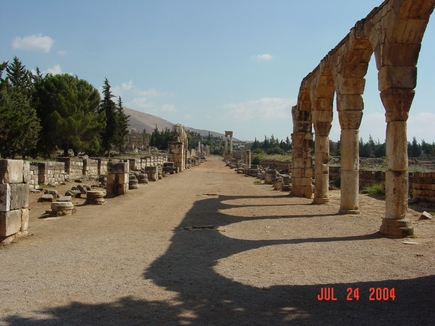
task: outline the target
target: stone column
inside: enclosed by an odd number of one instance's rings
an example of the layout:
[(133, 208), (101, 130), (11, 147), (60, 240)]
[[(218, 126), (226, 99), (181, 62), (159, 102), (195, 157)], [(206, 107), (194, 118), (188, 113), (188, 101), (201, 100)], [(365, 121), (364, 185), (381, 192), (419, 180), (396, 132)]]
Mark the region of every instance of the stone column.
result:
[(312, 183), (312, 148), (313, 144), (312, 133), (311, 112), (307, 110), (299, 110), (297, 106), (292, 107), (293, 125), (293, 133), (291, 134), (293, 147), (292, 154), (292, 189), (290, 195), (297, 197), (303, 197), (311, 199), (313, 194)]
[[(331, 122), (314, 122), (315, 134), (315, 186), (313, 203), (320, 204), (329, 202), (329, 134), (331, 127)], [(333, 112), (322, 111), (331, 114)]]
[(410, 89), (398, 89), (390, 88), (381, 92), (381, 98), (386, 111), (386, 120), (387, 124), (386, 137), (386, 148), (387, 168), (385, 181), (386, 195), (386, 213), (380, 228), (380, 232), (387, 235), (398, 237), (402, 237), (412, 235), (414, 231), (412, 224), (406, 217), (408, 206), (408, 171), (407, 134), (407, 125), (408, 113), (414, 97), (414, 90)]
[(251, 160), (252, 162), (251, 154), (251, 150), (247, 150), (246, 153), (247, 160), (246, 165), (247, 163), (247, 168), (250, 169), (251, 167)]
[(232, 155), (233, 151), (233, 135), (231, 132), (230, 137), (230, 152)]
[[(341, 129), (341, 201), (339, 214), (360, 214), (358, 201), (359, 187), (359, 128), (362, 117), (362, 110), (353, 111), (349, 110), (339, 111), (339, 118)], [(356, 102), (356, 107), (363, 106), (361, 95), (338, 95), (338, 101), (349, 102)]]
[(224, 153), (224, 157), (228, 152), (228, 137), (226, 133), (225, 138), (225, 144)]

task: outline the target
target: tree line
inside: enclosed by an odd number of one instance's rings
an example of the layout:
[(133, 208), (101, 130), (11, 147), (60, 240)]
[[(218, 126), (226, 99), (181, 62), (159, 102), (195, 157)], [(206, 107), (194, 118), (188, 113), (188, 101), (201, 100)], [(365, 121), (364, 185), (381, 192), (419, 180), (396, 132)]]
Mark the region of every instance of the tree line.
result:
[(280, 140), (272, 135), (268, 138), (265, 134), (263, 142), (258, 141), (256, 137), (255, 140), (252, 144), (251, 149), (254, 153), (259, 153), (264, 152), (269, 155), (276, 154), (286, 155), (292, 148), (292, 144), (288, 136), (287, 136), (285, 140)]
[(124, 138), (128, 133), (128, 122), (129, 116), (124, 113), (121, 97), (115, 102), (109, 81), (105, 78), (101, 97), (99, 91), (85, 80), (68, 74), (53, 75), (49, 74), (43, 75), (37, 67), (35, 74), (27, 70), (18, 58), (14, 57), (11, 62), (4, 62), (0, 64), (0, 154), (2, 158), (13, 158), (17, 156), (48, 157), (61, 150), (66, 157), (71, 149), (77, 156), (81, 151), (91, 155), (108, 154), (115, 147), (122, 151), (125, 144)]
[[(386, 146), (385, 142), (381, 143), (379, 140), (375, 141), (370, 134), (367, 142), (364, 142), (362, 138), (360, 139), (359, 144), (359, 157), (370, 157), (381, 158), (386, 156)], [(429, 143), (423, 140), (419, 143), (415, 137), (413, 137), (411, 142), (409, 142), (407, 147), (408, 151), (408, 157), (418, 158), (418, 157), (422, 156), (435, 157), (435, 142)]]

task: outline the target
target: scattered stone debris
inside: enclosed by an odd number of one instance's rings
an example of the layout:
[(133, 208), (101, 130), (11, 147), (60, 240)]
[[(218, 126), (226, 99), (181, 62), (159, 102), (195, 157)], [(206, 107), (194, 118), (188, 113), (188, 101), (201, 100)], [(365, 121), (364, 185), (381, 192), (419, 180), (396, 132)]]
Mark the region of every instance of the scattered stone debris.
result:
[(43, 194), (39, 200), (41, 202), (53, 202), (53, 195), (51, 194)]
[(72, 202), (53, 202), (51, 205), (51, 216), (60, 216), (71, 215), (75, 213), (76, 211)]
[(101, 205), (105, 204), (104, 193), (103, 191), (88, 191), (87, 194), (86, 204), (97, 205)]
[(212, 225), (201, 226), (197, 226), (191, 225), (193, 226), (188, 226), (183, 228), (183, 230), (190, 230), (188, 231), (195, 230), (205, 230), (209, 229), (213, 230), (214, 228), (214, 226)]
[(401, 243), (408, 245), (415, 245), (420, 244), (418, 242), (410, 241), (404, 241)]
[(421, 215), (419, 219), (420, 220), (432, 220), (433, 218), (432, 214), (428, 213), (430, 212), (424, 211)]

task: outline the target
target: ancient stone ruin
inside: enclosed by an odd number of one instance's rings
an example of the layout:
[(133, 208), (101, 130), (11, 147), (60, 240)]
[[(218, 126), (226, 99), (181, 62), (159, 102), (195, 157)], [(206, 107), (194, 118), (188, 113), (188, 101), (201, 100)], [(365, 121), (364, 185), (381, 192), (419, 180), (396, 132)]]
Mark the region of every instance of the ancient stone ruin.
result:
[(30, 167), (29, 162), (21, 160), (0, 159), (0, 242), (6, 243), (11, 241), (15, 238), (19, 236), (27, 235), (29, 216), (29, 189)]
[[(435, 0), (386, 0), (356, 24), (338, 45), (327, 54), (317, 67), (302, 80), (296, 106), (292, 108), (293, 124), (292, 140), (293, 144), (292, 191), (293, 196), (312, 198), (314, 203), (322, 204), (328, 202), (329, 158), (329, 135), (333, 113), (333, 99), (335, 95), (341, 130), (341, 201), (340, 214), (359, 214), (358, 194), (359, 184), (359, 129), (363, 114), (363, 97), (366, 75), (370, 59), (374, 53), (378, 74), (378, 81), (380, 96), (386, 112), (386, 144), (387, 170), (385, 179), (386, 197), (386, 211), (379, 231), (389, 236), (405, 236), (413, 234), (413, 226), (406, 216), (408, 205), (408, 187), (407, 120), (413, 99), (417, 73), (416, 67), (422, 40), (426, 27), (435, 5)], [(315, 141), (314, 176), (316, 182), (313, 190), (313, 159), (312, 155), (313, 135), (313, 125)]]

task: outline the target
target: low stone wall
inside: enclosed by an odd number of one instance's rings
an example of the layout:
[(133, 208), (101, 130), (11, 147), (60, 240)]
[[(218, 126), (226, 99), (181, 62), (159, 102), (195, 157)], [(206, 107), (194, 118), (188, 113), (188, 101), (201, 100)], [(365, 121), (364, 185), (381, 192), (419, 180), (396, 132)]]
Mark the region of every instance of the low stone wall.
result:
[(263, 159), (265, 160), (260, 160), (259, 163), (263, 168), (267, 168), (268, 167), (271, 169), (275, 169), (279, 171), (284, 171), (291, 172), (291, 162), (281, 161), (277, 160)]
[(38, 170), (38, 176), (37, 183), (33, 185), (40, 184), (48, 184), (55, 185), (64, 182), (68, 179), (68, 174), (65, 169), (65, 164), (62, 162), (37, 162), (35, 163), (31, 163), (32, 166), (37, 164)]
[[(106, 175), (108, 172), (108, 166), (109, 162), (115, 163), (124, 161), (116, 158), (74, 158), (62, 157), (57, 159), (57, 162), (34, 162), (30, 163), (29, 176), (29, 185), (33, 188), (40, 184), (49, 184), (54, 185), (62, 183), (68, 180), (85, 177), (92, 178), (96, 178), (101, 175)], [(158, 155), (152, 155), (138, 159), (129, 159), (130, 170), (142, 170), (148, 166), (163, 166), (163, 164), (169, 160), (167, 155), (160, 154)]]
[(55, 160), (57, 160), (57, 162), (63, 162), (65, 165), (65, 171), (69, 176), (70, 179), (78, 178), (83, 176), (84, 174), (84, 164), (83, 159), (78, 158), (74, 157), (59, 157)]
[[(414, 199), (429, 202), (435, 202), (435, 172), (415, 172), (413, 173), (409, 173), (409, 195)], [(377, 184), (381, 184), (385, 185), (385, 171), (377, 171), (359, 170), (359, 188), (361, 189)], [(330, 167), (330, 180), (335, 179), (340, 177), (340, 167)]]
[(435, 202), (435, 172), (417, 172), (413, 173), (409, 173), (410, 193), (412, 198), (424, 201), (431, 202)]
[(136, 171), (143, 170), (147, 167), (163, 166), (164, 163), (168, 162), (168, 155), (164, 154), (159, 154), (157, 155), (151, 155), (145, 156), (139, 159), (129, 159), (129, 166), (131, 171)]
[(87, 176), (90, 177), (95, 177), (95, 178), (99, 176), (99, 162), (97, 159), (93, 159), (89, 158), (87, 159), (83, 159), (83, 169), (82, 174)]

